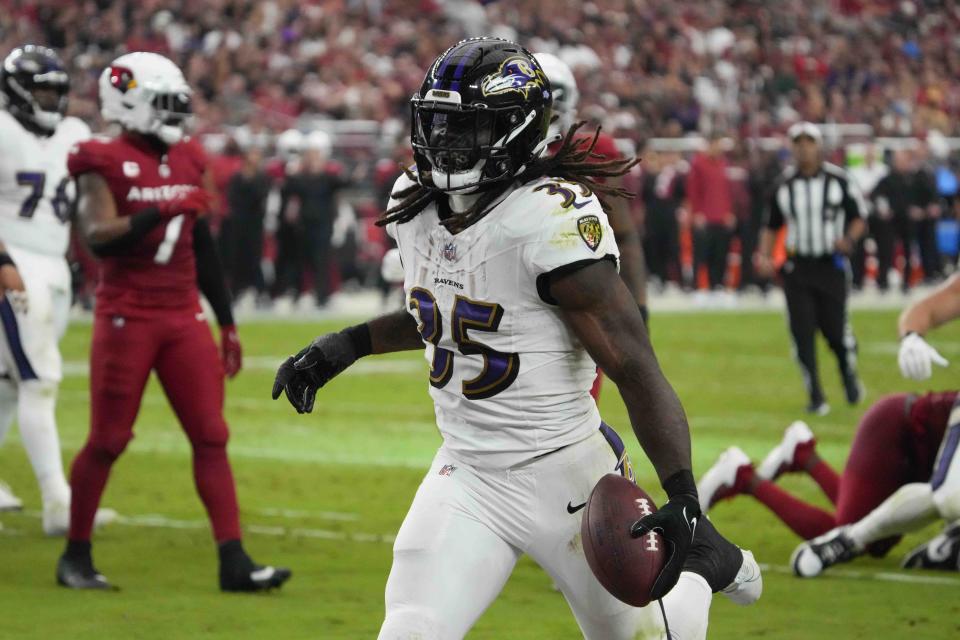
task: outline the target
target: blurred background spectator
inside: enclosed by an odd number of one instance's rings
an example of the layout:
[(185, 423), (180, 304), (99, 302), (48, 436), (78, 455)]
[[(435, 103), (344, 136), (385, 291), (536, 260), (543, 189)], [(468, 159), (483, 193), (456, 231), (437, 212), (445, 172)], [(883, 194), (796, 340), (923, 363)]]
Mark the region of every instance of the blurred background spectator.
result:
[(726, 140), (721, 134), (714, 132), (710, 136), (706, 150), (696, 154), (692, 160), (686, 186), (690, 209), (693, 232), (694, 268), (698, 274), (704, 266), (708, 275), (708, 286), (712, 291), (724, 288), (727, 266), (727, 260), (731, 234), (736, 225), (733, 200), (733, 192), (724, 150)]
[(662, 291), (668, 283), (683, 285), (683, 273), (680, 260), (678, 213), (684, 199), (684, 179), (686, 167), (678, 154), (648, 150), (643, 153), (643, 176), (640, 196), (645, 210), (644, 248), (651, 284), (654, 289)]
[(326, 305), (330, 290), (330, 267), (334, 221), (339, 209), (338, 192), (346, 186), (342, 166), (329, 160), (331, 145), (329, 136), (321, 131), (314, 131), (306, 137), (298, 171), (286, 177), (281, 194), (280, 218), (285, 240), (280, 248), (282, 259), (277, 260), (286, 267), (278, 273), (279, 291), (296, 296), (305, 289), (305, 278), (309, 275), (313, 285), (313, 304), (321, 307)]
[[(859, 158), (852, 154), (848, 155), (849, 174), (865, 197), (868, 209), (865, 213), (868, 217), (868, 223), (877, 218), (876, 211), (871, 197), (877, 185), (888, 172), (888, 168), (878, 156), (876, 147), (872, 143), (864, 146), (863, 157)], [(852, 283), (854, 290), (862, 290), (866, 269), (866, 262), (865, 239), (861, 239), (855, 246), (849, 258), (852, 270)], [(882, 289), (886, 289), (885, 279)]]
[(232, 276), (231, 287), (234, 298), (242, 308), (250, 308), (265, 292), (265, 282), (261, 267), (264, 239), (264, 221), (266, 216), (267, 202), (272, 182), (263, 165), (263, 152), (258, 146), (250, 146), (245, 153), (242, 167), (232, 175), (226, 186), (227, 224), (230, 233), (223, 234), (232, 240), (227, 258), (229, 267), (228, 271)]

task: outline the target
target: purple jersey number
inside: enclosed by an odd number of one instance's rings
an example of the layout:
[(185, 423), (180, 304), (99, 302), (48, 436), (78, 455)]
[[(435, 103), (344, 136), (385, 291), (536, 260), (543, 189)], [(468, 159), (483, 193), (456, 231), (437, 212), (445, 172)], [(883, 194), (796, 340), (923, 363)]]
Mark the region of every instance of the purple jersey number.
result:
[[(486, 346), (469, 336), (468, 330), (491, 332), (497, 332), (503, 316), (503, 308), (499, 304), (474, 301), (457, 295), (452, 310), (452, 338), (462, 355), (481, 355), (483, 359), (483, 369), (477, 377), (462, 382), (462, 393), (467, 399), (476, 400), (489, 398), (508, 388), (517, 377), (520, 363), (519, 354), (499, 352)], [(409, 309), (416, 310), (420, 320), (418, 330), (425, 341), (435, 346), (430, 375), (430, 384), (440, 389), (447, 384), (452, 376), (454, 353), (438, 346), (442, 333), (442, 318), (435, 299), (429, 291), (421, 288), (413, 288), (410, 293)]]
[(457, 296), (453, 308), (453, 340), (457, 343), (459, 351), (465, 355), (483, 355), (484, 364), (481, 374), (474, 379), (462, 381), (462, 392), (467, 399), (482, 399), (491, 397), (506, 389), (516, 379), (519, 369), (519, 355), (515, 353), (505, 353), (494, 350), (469, 337), (468, 328), (477, 331), (494, 332), (498, 330), (503, 314), (503, 307), (498, 304), (473, 301), (461, 296)]
[(43, 195), (46, 175), (41, 172), (17, 172), (16, 177), (18, 185), (31, 187), (31, 192), (21, 205), (19, 216), (26, 218), (32, 218), (37, 207)]
[(442, 317), (432, 294), (426, 290), (418, 287), (411, 289), (409, 307), (416, 310), (420, 320), (418, 330), (423, 340), (434, 345), (434, 354), (429, 377), (431, 386), (441, 388), (448, 383), (453, 372), (453, 353), (438, 346), (442, 333)]

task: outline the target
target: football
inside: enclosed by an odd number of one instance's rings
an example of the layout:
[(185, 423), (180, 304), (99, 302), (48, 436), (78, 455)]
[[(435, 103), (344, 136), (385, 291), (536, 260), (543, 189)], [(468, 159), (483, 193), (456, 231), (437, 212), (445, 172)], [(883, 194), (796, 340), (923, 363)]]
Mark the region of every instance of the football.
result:
[(607, 591), (623, 602), (638, 607), (646, 606), (650, 601), (650, 591), (667, 558), (664, 542), (659, 534), (651, 532), (639, 538), (631, 538), (630, 531), (632, 524), (642, 517), (656, 512), (656, 505), (645, 491), (621, 475), (610, 473), (601, 478), (590, 494), (581, 522), (581, 533), (585, 555), (592, 572)]

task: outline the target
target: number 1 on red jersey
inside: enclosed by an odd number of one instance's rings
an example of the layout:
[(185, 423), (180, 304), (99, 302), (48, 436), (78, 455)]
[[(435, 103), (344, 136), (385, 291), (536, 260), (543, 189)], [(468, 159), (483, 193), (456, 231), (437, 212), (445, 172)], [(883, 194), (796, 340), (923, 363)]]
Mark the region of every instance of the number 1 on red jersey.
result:
[(177, 241), (181, 233), (184, 219), (184, 215), (180, 214), (170, 219), (166, 227), (163, 241), (159, 245), (153, 261), (159, 264), (168, 264), (171, 258)]

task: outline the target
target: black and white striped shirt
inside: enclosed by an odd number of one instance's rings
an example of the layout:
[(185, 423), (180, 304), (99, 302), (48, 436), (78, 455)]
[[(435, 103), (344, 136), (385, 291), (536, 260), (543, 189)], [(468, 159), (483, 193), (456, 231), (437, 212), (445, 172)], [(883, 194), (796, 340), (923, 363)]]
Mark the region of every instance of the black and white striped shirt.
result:
[(791, 256), (820, 257), (833, 255), (835, 242), (842, 237), (853, 220), (866, 217), (867, 209), (865, 201), (857, 186), (843, 169), (835, 165), (824, 162), (817, 173), (808, 177), (802, 175), (792, 166), (786, 169), (772, 195), (766, 225), (769, 229), (778, 230), (786, 224), (787, 229), (785, 242), (787, 254)]

